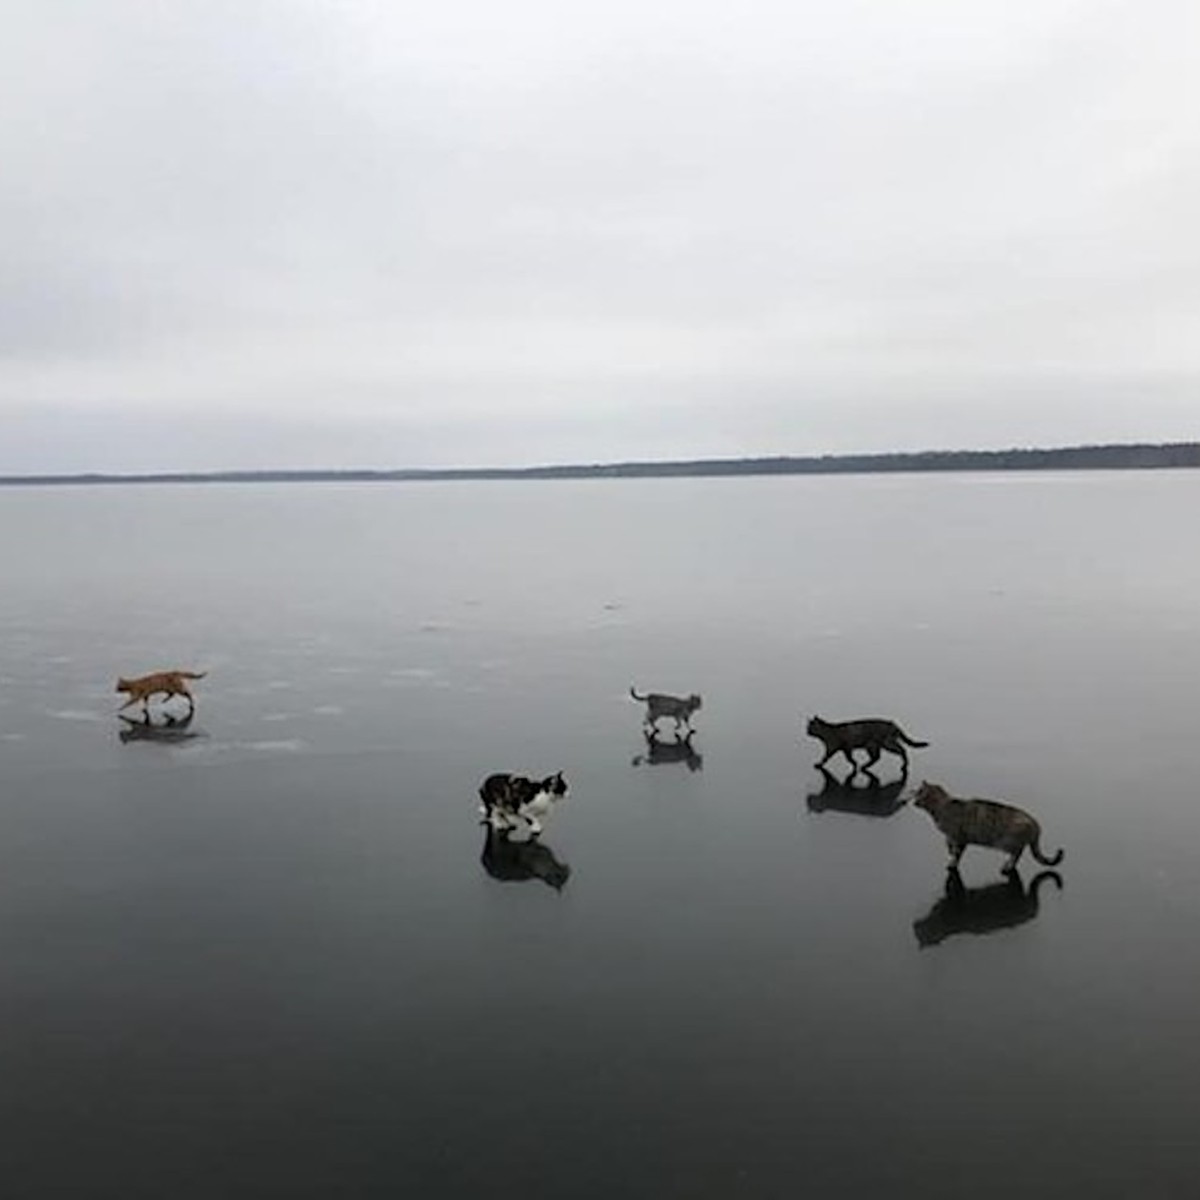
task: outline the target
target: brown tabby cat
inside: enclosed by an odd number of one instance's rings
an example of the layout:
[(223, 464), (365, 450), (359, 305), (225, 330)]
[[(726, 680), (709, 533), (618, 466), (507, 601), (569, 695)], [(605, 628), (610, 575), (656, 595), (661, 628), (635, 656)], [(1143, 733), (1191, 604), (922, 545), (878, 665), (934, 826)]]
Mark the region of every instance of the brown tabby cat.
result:
[(852, 754), (855, 749), (867, 749), (869, 756), (866, 767), (874, 766), (885, 749), (901, 758), (904, 771), (909, 767), (905, 745), (918, 748), (926, 747), (930, 743), (913, 739), (892, 720), (880, 718), (863, 718), (842, 722), (829, 722), (815, 715), (807, 723), (806, 732), (824, 743), (826, 753), (817, 765), (821, 766), (839, 752), (843, 753), (856, 772), (859, 768)]
[(914, 806), (925, 809), (945, 836), (951, 860), (951, 868), (955, 869), (966, 847), (971, 844), (989, 847), (1008, 853), (1009, 857), (1002, 869), (1006, 874), (1016, 872), (1018, 861), (1027, 846), (1036, 861), (1046, 866), (1056, 866), (1065, 856), (1061, 848), (1053, 857), (1045, 857), (1040, 848), (1040, 825), (1029, 813), (1018, 807), (986, 799), (963, 799), (952, 797), (942, 786), (923, 781), (915, 795)]
[(190, 711), (195, 711), (194, 698), (186, 683), (188, 679), (194, 680), (204, 678), (206, 673), (197, 673), (180, 670), (156, 672), (132, 679), (118, 678), (114, 691), (129, 693), (130, 698), (121, 708), (126, 708), (140, 701), (148, 712), (149, 699), (156, 694), (164, 694), (168, 700), (174, 695), (181, 695), (187, 699)]

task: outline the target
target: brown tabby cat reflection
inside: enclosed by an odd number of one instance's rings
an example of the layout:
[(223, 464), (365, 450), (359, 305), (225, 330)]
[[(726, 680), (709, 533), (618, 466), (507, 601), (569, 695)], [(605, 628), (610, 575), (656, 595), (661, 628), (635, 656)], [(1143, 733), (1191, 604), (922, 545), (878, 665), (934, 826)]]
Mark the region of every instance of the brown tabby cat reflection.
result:
[(1018, 871), (1011, 872), (1004, 881), (974, 888), (966, 887), (958, 870), (952, 869), (947, 872), (944, 894), (932, 907), (927, 915), (914, 921), (912, 929), (921, 948), (937, 945), (954, 934), (986, 934), (1020, 925), (1037, 917), (1039, 910), (1039, 888), (1049, 879), (1061, 892), (1063, 884), (1061, 876), (1053, 870), (1042, 871), (1033, 878), (1027, 889)]
[(963, 799), (954, 797), (937, 784), (922, 782), (915, 795), (914, 806), (925, 809), (946, 838), (952, 869), (956, 867), (966, 847), (973, 844), (997, 849), (1010, 855), (1002, 870), (1006, 873), (1014, 872), (1018, 861), (1027, 846), (1038, 863), (1055, 867), (1065, 856), (1060, 848), (1052, 858), (1045, 857), (1040, 848), (1040, 825), (1029, 813), (1018, 807), (995, 801), (977, 798)]

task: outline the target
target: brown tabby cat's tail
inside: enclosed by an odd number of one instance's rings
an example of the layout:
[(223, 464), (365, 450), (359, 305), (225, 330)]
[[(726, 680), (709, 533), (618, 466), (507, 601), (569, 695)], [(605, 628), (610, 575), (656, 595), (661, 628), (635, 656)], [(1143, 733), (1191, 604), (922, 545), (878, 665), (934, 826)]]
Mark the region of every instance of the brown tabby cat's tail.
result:
[(1039, 835), (1031, 842), (1029, 847), (1032, 855), (1038, 862), (1046, 866), (1055, 866), (1062, 862), (1064, 855), (1064, 851), (1060, 848), (1053, 857), (1045, 857), (1041, 851), (1040, 846), (1040, 831)]
[(630, 695), (636, 700), (645, 702), (649, 697), (645, 695), (639, 695), (636, 691), (633, 685), (630, 686)]

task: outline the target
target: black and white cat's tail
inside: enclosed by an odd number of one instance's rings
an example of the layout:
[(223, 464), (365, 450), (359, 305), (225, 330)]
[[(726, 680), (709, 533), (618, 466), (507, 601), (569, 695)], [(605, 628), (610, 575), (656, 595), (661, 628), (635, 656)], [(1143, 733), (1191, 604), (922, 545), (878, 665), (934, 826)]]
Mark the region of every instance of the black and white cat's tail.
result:
[(1043, 865), (1053, 867), (1061, 863), (1064, 857), (1064, 851), (1061, 847), (1053, 857), (1045, 857), (1040, 848), (1040, 833), (1030, 844), (1029, 848), (1032, 855), (1036, 860)]
[(635, 700), (644, 702), (648, 699), (648, 695), (639, 695), (636, 691), (633, 685), (630, 686), (630, 694)]

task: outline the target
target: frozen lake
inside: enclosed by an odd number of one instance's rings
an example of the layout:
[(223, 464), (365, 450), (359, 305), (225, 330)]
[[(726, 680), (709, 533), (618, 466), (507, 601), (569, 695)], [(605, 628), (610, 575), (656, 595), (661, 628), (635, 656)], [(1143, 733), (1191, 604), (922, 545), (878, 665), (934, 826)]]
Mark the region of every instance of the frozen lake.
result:
[[(1200, 1096), (1200, 788), (1200, 559), (1191, 543), (1200, 472), (545, 482), (0, 489), (0, 1090), (9, 1195), (224, 1198), (534, 1196), (1145, 1197), (1191, 1194), (1200, 1175), (1195, 1113)], [(944, 843), (925, 814), (907, 805), (892, 761), (874, 792), (819, 775), (805, 719), (889, 715), (931, 746), (914, 752), (911, 779), (1024, 805), (1042, 821), (1045, 847), (1067, 850), (1057, 878), (1002, 887), (999, 853), (968, 850), (961, 889), (946, 890)], [(560, 770), (573, 792), (508, 880), (485, 872), (475, 790), (488, 772)], [(204, 670), (195, 720), (156, 740), (116, 715), (115, 677), (175, 665)], [(704, 695), (689, 756), (650, 762), (629, 686)]]

